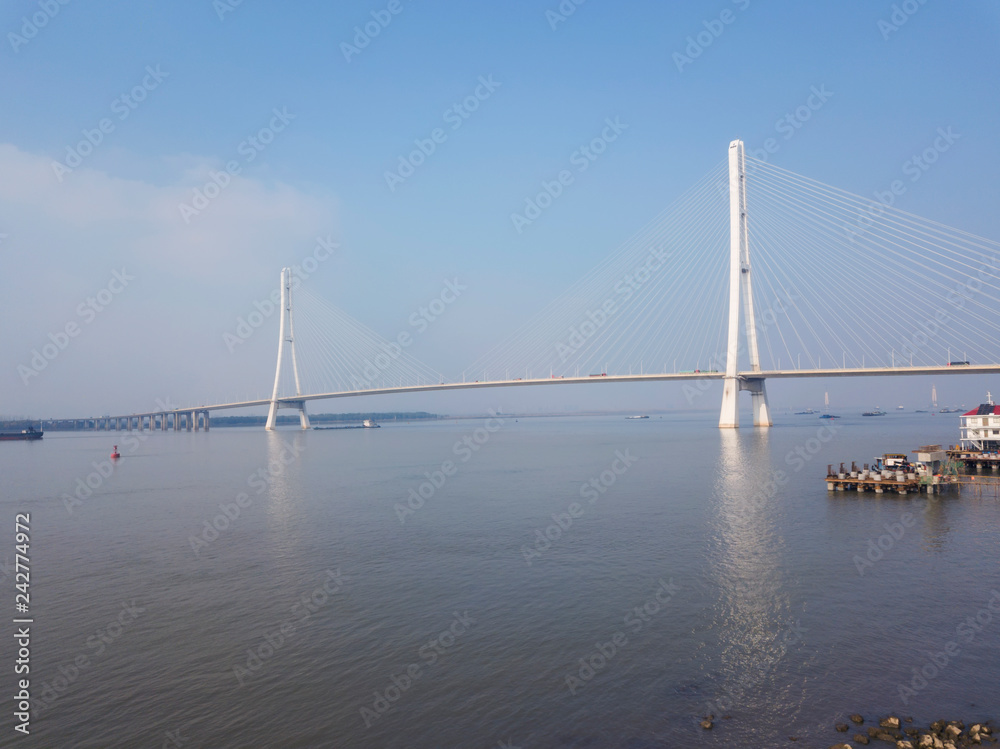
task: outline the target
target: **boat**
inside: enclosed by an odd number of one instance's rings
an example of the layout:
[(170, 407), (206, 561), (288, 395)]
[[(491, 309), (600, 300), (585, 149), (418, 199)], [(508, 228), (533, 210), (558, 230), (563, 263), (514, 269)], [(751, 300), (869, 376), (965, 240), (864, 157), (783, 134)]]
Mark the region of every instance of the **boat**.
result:
[(650, 417), (647, 415), (632, 415), (634, 416), (628, 416), (624, 418), (631, 420), (632, 419), (647, 419)]
[(861, 416), (869, 416), (867, 417), (875, 416), (879, 416), (886, 415), (886, 412), (877, 409), (873, 411), (863, 412)]
[(897, 410), (901, 410), (899, 411), (905, 410), (904, 407), (905, 406), (900, 405), (898, 407), (897, 405)]
[(919, 409), (914, 412), (916, 413), (928, 413), (928, 411), (926, 410), (919, 410)]
[(817, 413), (814, 409), (808, 409), (803, 411), (797, 412), (794, 413), (797, 415), (811, 415)]
[(958, 408), (942, 408), (944, 409), (939, 409), (939, 413), (962, 413), (962, 409)]
[(824, 419), (838, 419), (841, 417), (834, 415), (828, 414), (824, 414), (819, 417), (819, 418)]
[(365, 419), (361, 424), (330, 426), (316, 426), (312, 428), (319, 431), (326, 430), (362, 429), (369, 428), (380, 428), (380, 425), (371, 419)]
[(43, 431), (37, 430), (33, 427), (29, 427), (19, 432), (4, 432), (0, 433), (0, 441), (12, 441), (16, 440), (23, 441), (30, 441), (41, 440), (43, 436)]

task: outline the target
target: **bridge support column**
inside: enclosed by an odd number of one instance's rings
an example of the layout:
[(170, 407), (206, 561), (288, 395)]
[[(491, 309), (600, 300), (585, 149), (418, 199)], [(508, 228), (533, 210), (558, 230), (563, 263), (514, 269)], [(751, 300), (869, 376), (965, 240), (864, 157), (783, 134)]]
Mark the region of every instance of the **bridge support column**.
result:
[(773, 423), (770, 416), (769, 407), (766, 391), (764, 378), (747, 378), (741, 383), (742, 389), (748, 390), (751, 394), (752, 400), (752, 404), (753, 420), (754, 426), (763, 427), (769, 427)]
[(281, 304), (279, 327), (279, 343), (275, 379), (265, 429), (273, 431), (276, 427), (277, 414), (280, 407), (295, 407), (299, 410), (300, 425), (302, 429), (309, 429), (309, 422), (304, 401), (279, 401), (282, 361), (285, 349), (284, 344), (289, 342), (295, 386), (296, 396), (302, 395), (296, 358), (291, 288), (291, 268), (283, 268), (280, 276)]
[(763, 377), (739, 377), (739, 328), (742, 298), (745, 330), (751, 373), (761, 372), (752, 292), (750, 256), (748, 242), (745, 159), (744, 143), (735, 139), (729, 146), (730, 209), (730, 288), (726, 372), (719, 424), (719, 428), (735, 428), (739, 426), (738, 398), (740, 390), (748, 390), (752, 393), (754, 425), (761, 427), (772, 426)]
[(203, 411), (204, 429), (207, 433), (210, 428), (210, 416), (209, 411)]
[(738, 395), (740, 390), (740, 383), (737, 377), (732, 377), (726, 376), (723, 381), (723, 394), (719, 425), (720, 428), (737, 428), (739, 424)]

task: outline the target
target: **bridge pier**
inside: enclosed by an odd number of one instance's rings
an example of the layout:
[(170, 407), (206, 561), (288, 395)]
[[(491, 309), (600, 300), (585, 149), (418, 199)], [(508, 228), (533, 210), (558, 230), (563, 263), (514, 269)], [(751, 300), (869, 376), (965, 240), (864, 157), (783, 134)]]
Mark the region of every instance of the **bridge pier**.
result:
[(719, 428), (737, 428), (739, 424), (738, 398), (740, 390), (748, 390), (752, 396), (754, 426), (767, 427), (772, 425), (763, 377), (739, 376), (739, 331), (741, 299), (752, 374), (761, 372), (753, 302), (747, 216), (745, 158), (744, 143), (740, 140), (733, 140), (729, 147), (730, 215), (730, 288), (726, 368)]
[(203, 411), (204, 429), (207, 433), (210, 428), (210, 419), (209, 410)]
[(741, 383), (741, 388), (751, 392), (752, 402), (753, 424), (758, 427), (769, 427), (773, 423), (770, 416), (769, 407), (766, 391), (764, 378), (745, 378)]
[(275, 380), (265, 429), (271, 431), (276, 428), (277, 415), (279, 408), (297, 408), (299, 412), (300, 425), (303, 430), (309, 429), (310, 425), (304, 400), (294, 401), (279, 401), (280, 382), (285, 341), (289, 342), (295, 384), (296, 396), (301, 396), (301, 389), (296, 358), (291, 286), (291, 268), (283, 268), (280, 276), (281, 304), (279, 326), (279, 342)]

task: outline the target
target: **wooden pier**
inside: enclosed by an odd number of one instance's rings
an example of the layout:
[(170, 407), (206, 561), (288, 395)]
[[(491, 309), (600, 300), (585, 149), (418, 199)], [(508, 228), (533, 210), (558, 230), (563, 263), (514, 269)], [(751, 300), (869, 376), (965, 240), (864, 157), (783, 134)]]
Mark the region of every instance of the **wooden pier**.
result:
[(828, 466), (828, 473), (825, 480), (828, 491), (845, 491), (906, 494), (924, 492), (930, 494), (943, 492), (957, 485), (954, 476), (944, 475), (919, 475), (913, 472), (870, 469), (866, 463), (861, 470), (852, 462), (851, 469), (847, 470), (841, 462), (839, 471), (834, 471), (832, 464)]

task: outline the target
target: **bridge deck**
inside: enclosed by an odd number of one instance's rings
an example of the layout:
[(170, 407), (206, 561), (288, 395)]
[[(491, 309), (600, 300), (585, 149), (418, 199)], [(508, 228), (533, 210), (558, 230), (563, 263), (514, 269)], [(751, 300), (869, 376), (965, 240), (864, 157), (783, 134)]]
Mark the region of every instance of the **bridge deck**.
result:
[[(388, 387), (282, 397), (278, 399), (280, 404), (286, 405), (309, 401), (338, 398), (407, 393), (502, 387), (662, 381), (687, 381), (722, 380), (726, 373), (718, 371), (561, 377), (460, 382), (446, 382), (422, 385)], [(779, 379), (817, 377), (903, 376), (930, 375), (985, 374), (1000, 373), (1000, 364), (990, 365), (898, 367), (892, 368), (845, 368), (745, 371), (737, 373), (739, 377), (745, 379)], [(206, 411), (269, 406), (270, 399), (258, 399), (240, 402), (208, 404), (162, 411), (137, 412), (113, 417), (122, 418), (166, 414), (182, 414), (197, 410)]]

